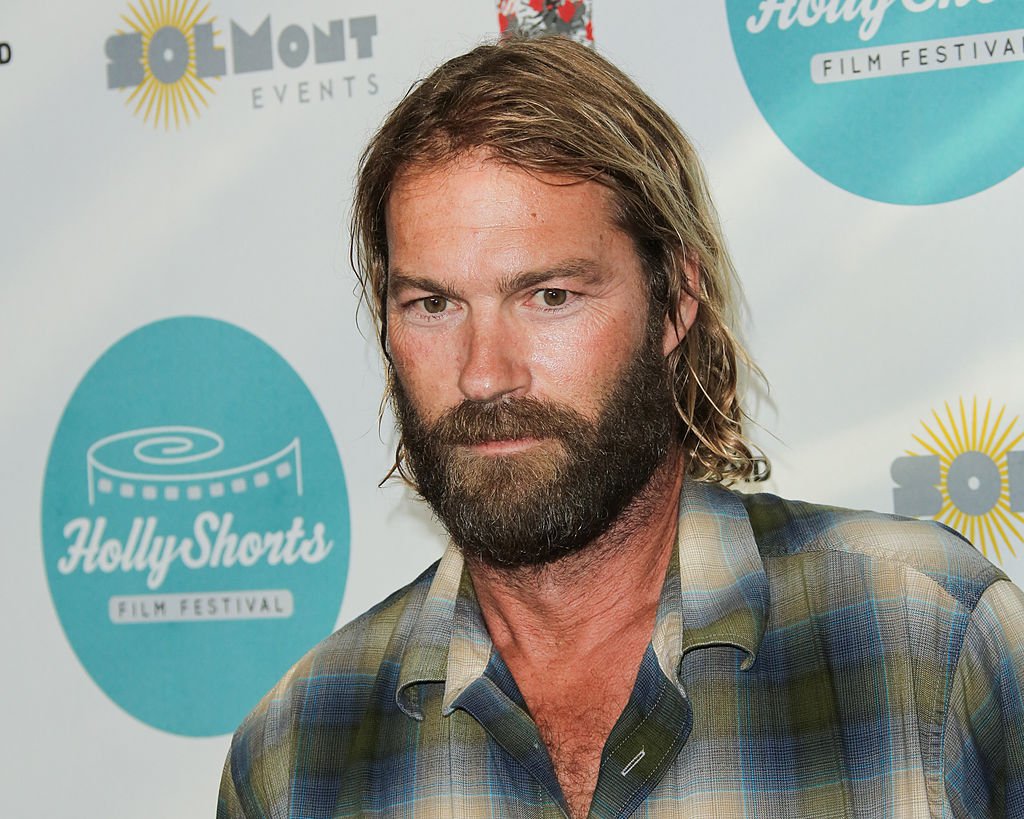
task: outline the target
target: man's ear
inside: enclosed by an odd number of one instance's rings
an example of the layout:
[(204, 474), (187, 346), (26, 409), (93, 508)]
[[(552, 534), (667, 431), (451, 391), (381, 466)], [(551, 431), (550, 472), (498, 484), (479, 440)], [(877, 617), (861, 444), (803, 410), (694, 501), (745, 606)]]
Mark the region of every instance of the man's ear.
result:
[(666, 357), (679, 345), (695, 321), (699, 304), (697, 299), (689, 294), (700, 294), (700, 272), (695, 260), (687, 257), (683, 263), (686, 280), (687, 290), (681, 290), (678, 303), (665, 318), (663, 341), (663, 353)]

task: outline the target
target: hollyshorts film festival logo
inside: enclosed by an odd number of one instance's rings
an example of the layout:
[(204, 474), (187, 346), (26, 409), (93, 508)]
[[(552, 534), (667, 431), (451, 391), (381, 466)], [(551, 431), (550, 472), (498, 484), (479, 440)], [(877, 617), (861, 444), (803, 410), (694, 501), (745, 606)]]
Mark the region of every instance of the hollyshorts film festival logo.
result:
[(567, 37), (592, 46), (594, 41), (592, 25), (592, 0), (515, 0), (497, 0), (499, 29), (503, 37), (522, 36), (537, 36), (553, 34)]
[(1008, 559), (1016, 559), (1024, 541), (1024, 431), (1019, 424), (1019, 416), (1011, 416), (1006, 406), (997, 405), (990, 399), (981, 404), (976, 397), (966, 401), (962, 398), (954, 404), (945, 403), (941, 410), (933, 410), (928, 418), (921, 421), (919, 431), (912, 435), (914, 447), (892, 462), (894, 512), (901, 515), (933, 518), (959, 531), (990, 559), (1005, 566)]
[(738, 62), (755, 103), (783, 143), (812, 170), (839, 187), (866, 198), (897, 204), (920, 205), (951, 201), (983, 191), (1015, 173), (1024, 163), (1024, 5), (1020, 0), (726, 0), (728, 20)]
[(46, 469), (42, 510), (44, 561), (54, 605), (71, 646), (94, 681), (120, 707), (151, 726), (181, 735), (204, 736), (227, 733), (303, 652), (333, 629), (343, 596), (348, 565), (350, 530), (345, 478), (336, 447), (318, 404), (297, 374), (271, 347), (239, 327), (212, 319), (183, 317), (148, 324), (118, 341), (99, 358), (77, 386), (58, 425)]
[(107, 88), (126, 94), (125, 101), (137, 116), (156, 127), (183, 127), (201, 114), (223, 81), (235, 81), (253, 75), (259, 81), (247, 84), (247, 101), (253, 110), (297, 104), (340, 102), (359, 96), (373, 96), (379, 92), (378, 76), (371, 71), (378, 33), (376, 14), (333, 19), (324, 23), (280, 22), (267, 14), (250, 22), (222, 21), (213, 14), (209, 4), (200, 5), (198, 0), (136, 0), (121, 17), (122, 25), (105, 42)]

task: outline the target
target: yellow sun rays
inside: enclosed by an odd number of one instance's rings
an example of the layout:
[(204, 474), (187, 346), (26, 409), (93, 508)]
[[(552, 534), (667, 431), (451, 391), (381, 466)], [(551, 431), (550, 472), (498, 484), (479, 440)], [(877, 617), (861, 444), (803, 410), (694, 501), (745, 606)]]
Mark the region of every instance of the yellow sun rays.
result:
[[(201, 22), (211, 22), (216, 18), (202, 19), (209, 8), (208, 4), (198, 8), (199, 0), (139, 0), (137, 6), (129, 3), (130, 15), (122, 15), (122, 20), (134, 31), (142, 35), (142, 62), (144, 69), (144, 79), (126, 98), (126, 104), (135, 103), (134, 113), (141, 114), (147, 123), (152, 119), (154, 127), (164, 126), (165, 130), (173, 123), (176, 128), (191, 121), (191, 116), (200, 114), (199, 104), (208, 105), (207, 96), (214, 93), (213, 87), (203, 78), (197, 77), (196, 66), (194, 26)], [(155, 35), (165, 28), (175, 29), (184, 37), (188, 46), (188, 59), (184, 72), (172, 82), (163, 82), (155, 76), (150, 63), (150, 45)]]
[[(1011, 509), (1008, 482), (1007, 456), (1024, 438), (1024, 432), (1014, 435), (1019, 416), (1004, 422), (1006, 407), (1001, 407), (993, 419), (991, 398), (986, 404), (983, 413), (979, 414), (977, 397), (971, 400), (969, 412), (962, 397), (957, 412), (946, 402), (944, 415), (932, 410), (933, 427), (923, 421), (924, 436), (912, 436), (925, 452), (906, 451), (908, 455), (930, 454), (938, 457), (940, 464), (940, 487), (943, 503), (935, 518), (966, 535), (987, 557), (991, 548), (997, 561), (1002, 562), (1001, 544), (1016, 558), (1014, 543), (1023, 540), (1024, 515)], [(950, 466), (958, 456), (965, 453), (978, 453), (988, 457), (997, 467), (1001, 482), (998, 498), (992, 508), (982, 514), (967, 514), (954, 504), (947, 487), (947, 478)]]

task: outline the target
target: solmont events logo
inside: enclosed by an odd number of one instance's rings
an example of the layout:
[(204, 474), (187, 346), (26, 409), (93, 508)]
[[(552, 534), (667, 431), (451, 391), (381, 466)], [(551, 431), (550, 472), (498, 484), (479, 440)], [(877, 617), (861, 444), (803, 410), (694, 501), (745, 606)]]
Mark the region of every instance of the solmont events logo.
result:
[[(216, 89), (216, 83), (226, 76), (271, 71), (279, 67), (291, 70), (307, 65), (333, 64), (373, 58), (377, 26), (377, 15), (328, 20), (325, 25), (290, 23), (276, 27), (269, 14), (252, 26), (229, 20), (221, 25), (208, 4), (200, 6), (197, 0), (139, 0), (120, 16), (124, 25), (105, 42), (107, 88), (127, 91), (126, 102), (142, 120), (167, 129), (187, 124), (207, 106)], [(360, 80), (372, 95), (378, 91), (374, 74), (362, 78), (348, 74), (336, 89), (333, 76), (317, 78), (317, 89), (320, 100), (332, 99), (336, 93), (352, 96), (354, 84)], [(252, 88), (253, 108), (262, 108), (263, 87)], [(291, 97), (310, 97), (308, 81), (291, 91)], [(281, 103), (288, 95), (288, 84), (274, 86)]]
[(177, 318), (150, 324), (121, 339), (99, 358), (76, 389), (58, 426), (47, 467), (43, 501), (44, 560), (55, 607), (74, 651), (97, 684), (129, 713), (155, 727), (187, 736), (226, 733), (304, 650), (331, 631), (341, 603), (348, 563), (349, 523), (344, 475), (334, 442), (315, 400), (290, 366), (265, 343), (234, 325), (203, 318)]
[(1007, 406), (996, 406), (991, 399), (980, 405), (976, 397), (967, 402), (962, 398), (952, 407), (947, 401), (941, 411), (933, 409), (929, 417), (921, 421), (919, 432), (911, 436), (916, 446), (892, 462), (894, 512), (903, 515), (934, 518), (956, 529), (969, 539), (987, 556), (1000, 563), (1018, 556), (1018, 550), (1024, 542), (1024, 432), (1018, 424), (1019, 416), (1008, 417)]
[(811, 169), (840, 188), (870, 199), (908, 205), (940, 203), (972, 195), (1004, 180), (1024, 165), (1024, 95), (1006, 91), (1024, 82), (1024, 21), (1019, 0), (726, 0), (732, 41), (744, 78), (762, 114), (788, 148)]

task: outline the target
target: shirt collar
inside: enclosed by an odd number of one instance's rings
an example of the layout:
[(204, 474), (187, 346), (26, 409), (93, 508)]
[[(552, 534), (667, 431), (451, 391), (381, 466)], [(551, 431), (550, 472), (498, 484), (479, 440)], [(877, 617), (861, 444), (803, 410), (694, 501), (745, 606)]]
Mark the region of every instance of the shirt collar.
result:
[(765, 630), (769, 603), (767, 578), (745, 506), (734, 493), (720, 486), (687, 480), (681, 493), (677, 545), (678, 561), (673, 560), (664, 585), (652, 643), (663, 671), (669, 679), (677, 680), (682, 657), (690, 650), (711, 645), (732, 645), (746, 653), (740, 667), (745, 671), (753, 665)]
[[(735, 494), (721, 486), (686, 480), (680, 496), (676, 557), (671, 561), (661, 594), (651, 643), (664, 674), (677, 683), (682, 658), (689, 650), (712, 645), (732, 645), (746, 653), (740, 667), (746, 671), (753, 665), (766, 625), (768, 605), (768, 582), (745, 507)], [(419, 683), (444, 683), (443, 713), (449, 714), (457, 697), (485, 671), (493, 649), (461, 553), (450, 543), (439, 563), (420, 614), (412, 629), (402, 657), (397, 690), (397, 705), (410, 716), (422, 720), (417, 688)]]
[(464, 564), (462, 555), (453, 544), (449, 544), (439, 562), (419, 616), (413, 624), (401, 660), (396, 696), (398, 706), (408, 715), (417, 719), (423, 719), (417, 686), (422, 683), (443, 683), (447, 680), (448, 661), (456, 616), (457, 604), (462, 582)]

